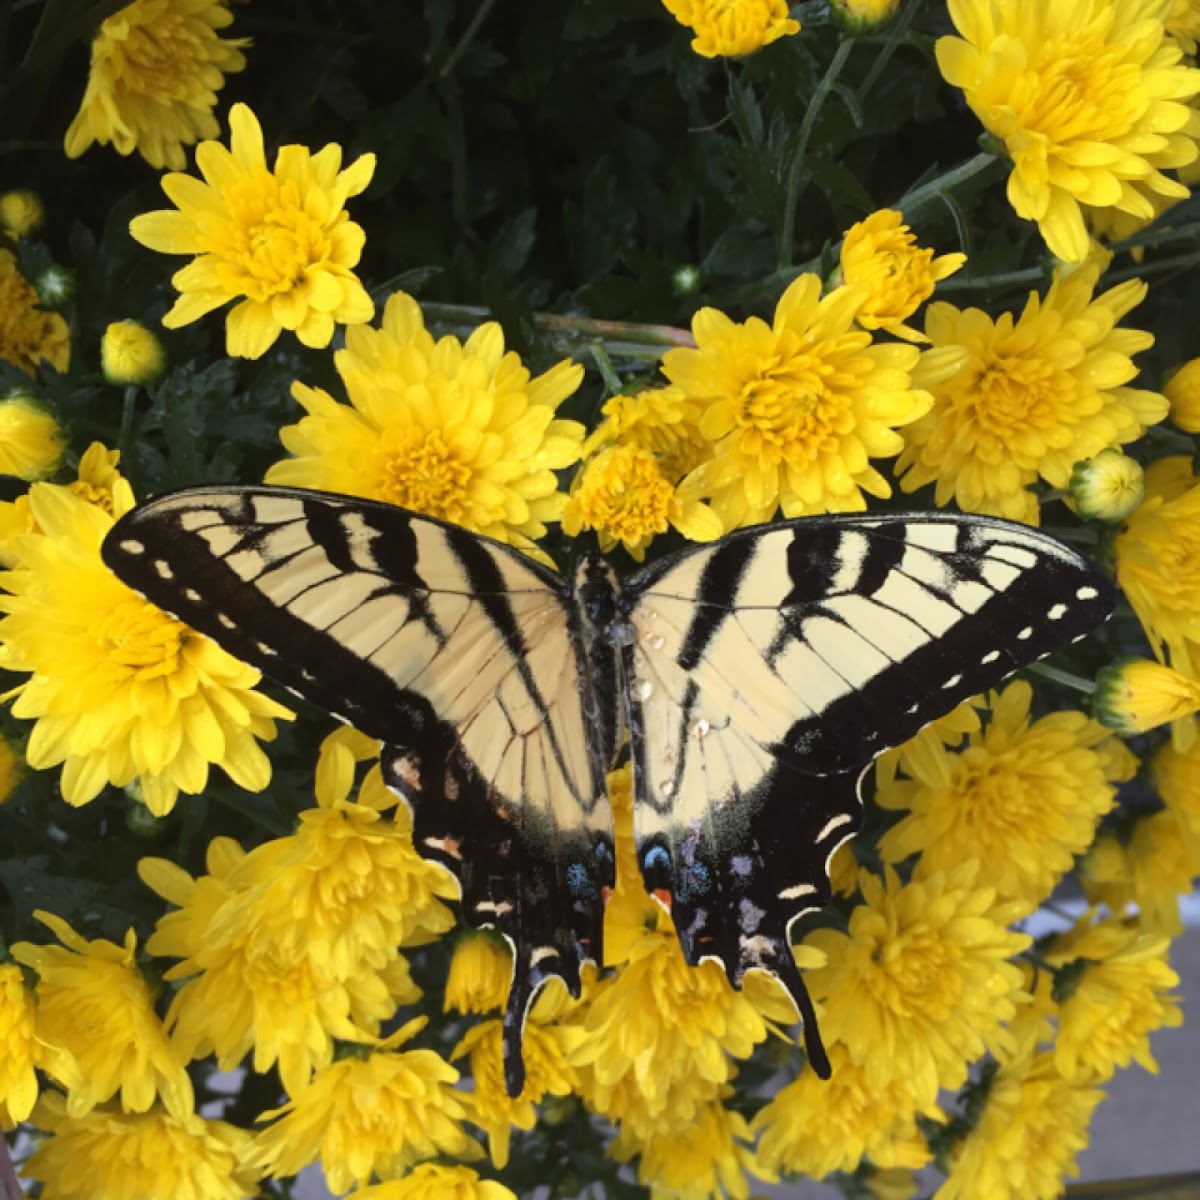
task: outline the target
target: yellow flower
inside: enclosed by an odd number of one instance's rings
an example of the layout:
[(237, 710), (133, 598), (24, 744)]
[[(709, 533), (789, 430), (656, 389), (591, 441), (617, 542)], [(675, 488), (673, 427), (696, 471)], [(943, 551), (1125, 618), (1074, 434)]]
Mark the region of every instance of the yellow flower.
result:
[(1168, 405), (1161, 394), (1125, 387), (1139, 372), (1129, 356), (1152, 345), (1152, 334), (1115, 326), (1146, 295), (1146, 284), (1131, 279), (1094, 298), (1099, 270), (1094, 264), (1065, 275), (1059, 270), (1043, 301), (1033, 292), (1019, 318), (1007, 312), (994, 321), (979, 309), (961, 310), (939, 301), (927, 309), (926, 331), (936, 347), (958, 346), (967, 350), (965, 361), (950, 378), (929, 384), (934, 400), (932, 412), (905, 431), (906, 447), (897, 464), (904, 492), (936, 481), (935, 501), (941, 507), (955, 500), (961, 509), (1038, 524), (1038, 499), (1026, 489), (1040, 477), (1056, 488), (1067, 488), (1074, 464), (1112, 446), (1132, 441), (1166, 415)]
[(59, 313), (42, 310), (37, 292), (19, 272), (13, 252), (0, 248), (0, 357), (33, 376), (41, 362), (47, 362), (58, 372), (66, 372), (70, 358), (69, 328)]
[(421, 1164), (400, 1180), (388, 1181), (356, 1190), (354, 1194), (355, 1200), (518, 1200), (514, 1192), (498, 1182), (480, 1179), (477, 1173), (469, 1168), (457, 1165)]
[(599, 531), (601, 548), (607, 552), (620, 542), (635, 560), (641, 562), (652, 539), (673, 527), (690, 540), (700, 542), (712, 541), (724, 532), (720, 517), (698, 498), (697, 487), (680, 488), (665, 475), (653, 453), (631, 446), (608, 446), (589, 460), (578, 474), (562, 516), (563, 531), (573, 537), (590, 528)]
[(827, 1042), (843, 1042), (852, 1060), (863, 1068), (866, 1085), (878, 1090), (899, 1079), (911, 1092), (916, 1108), (933, 1105), (939, 1087), (958, 1088), (966, 1079), (967, 1067), (987, 1049), (1005, 1048), (1009, 1040), (1002, 1024), (1013, 1016), (1022, 985), (1021, 970), (1007, 959), (1029, 947), (1030, 937), (1005, 927), (1022, 914), (1018, 904), (998, 902), (992, 888), (977, 886), (978, 864), (968, 859), (949, 873), (931, 872), (903, 886), (890, 866), (881, 880), (865, 871), (859, 877), (864, 901), (851, 912), (848, 934), (826, 928), (811, 933), (804, 943), (826, 953), (827, 965), (809, 970), (806, 977), (814, 998), (824, 1002), (822, 1029)]
[(1200, 4), (1195, 0), (1175, 0), (1165, 20), (1166, 31), (1173, 36), (1187, 54), (1194, 58), (1197, 52), (1197, 42), (1200, 37)]
[(1053, 1200), (1063, 1195), (1063, 1178), (1078, 1175), (1075, 1157), (1088, 1143), (1087, 1131), (1093, 1112), (1106, 1094), (1092, 1083), (1069, 1080), (1059, 1073), (1053, 1051), (1037, 1051), (1035, 1029), (1029, 1029), (1017, 1054), (1001, 1065), (986, 1086), (985, 1099), (975, 1127), (954, 1150), (948, 1179), (935, 1194), (935, 1200)]
[(175, 864), (159, 859), (143, 859), (138, 872), (145, 884), (179, 908), (160, 919), (146, 947), (152, 955), (184, 959), (164, 974), (168, 980), (187, 979), (174, 998), (167, 1019), (175, 1043), (190, 1059), (212, 1054), (222, 1070), (232, 1070), (252, 1051), (254, 1069), (263, 1073), (276, 1063), (288, 1094), (299, 1095), (313, 1073), (333, 1061), (334, 1041), (370, 1042), (381, 1022), (392, 1015), (398, 1003), (413, 1003), (421, 994), (409, 979), (405, 962), (398, 954), (380, 968), (357, 971), (344, 980), (336, 977), (321, 960), (305, 953), (306, 945), (275, 944), (260, 932), (268, 917), (261, 906), (246, 902), (246, 891), (230, 885), (247, 857), (230, 839), (216, 839), (208, 849), (209, 875), (194, 879)]
[(976, 695), (929, 724), (910, 740), (881, 754), (874, 763), (877, 790), (889, 788), (895, 781), (897, 771), (902, 769), (912, 778), (936, 779), (938, 786), (948, 786), (953, 757), (944, 752), (949, 749), (958, 749), (969, 735), (978, 734), (983, 727), (979, 713), (987, 708), (987, 697)]
[(863, 490), (879, 498), (891, 495), (889, 485), (870, 464), (870, 458), (897, 454), (904, 444), (894, 428), (919, 418), (929, 408), (929, 394), (913, 388), (911, 377), (921, 355), (915, 347), (894, 344), (873, 345), (870, 334), (853, 326), (866, 292), (862, 288), (840, 287), (822, 299), (820, 279), (804, 274), (791, 284), (778, 303), (773, 326), (755, 317), (739, 325), (712, 307), (697, 311), (692, 326), (698, 349), (672, 349), (663, 356), (662, 372), (688, 396), (706, 403), (699, 428), (713, 446), (713, 459), (697, 468), (686, 481), (708, 496), (727, 529), (769, 521), (780, 507), (787, 518), (827, 511), (857, 511), (866, 507)]
[(26, 1120), (33, 1108), (38, 1096), (37, 1067), (48, 1069), (49, 1049), (36, 1035), (36, 1013), (33, 993), (26, 987), (21, 970), (15, 965), (0, 962), (0, 1133)]
[(33, 1124), (50, 1135), (21, 1166), (23, 1175), (43, 1183), (46, 1200), (144, 1200), (148, 1197), (202, 1197), (206, 1200), (239, 1200), (258, 1195), (257, 1173), (244, 1164), (244, 1155), (250, 1141), (250, 1133), (222, 1121), (190, 1116), (182, 1119), (158, 1112), (134, 1115), (99, 1109), (83, 1117), (69, 1116), (59, 1096), (45, 1095), (34, 1111)]
[(1097, 673), (1093, 707), (1100, 723), (1125, 735), (1145, 732), (1168, 722), (1188, 718), (1200, 709), (1200, 685), (1168, 667), (1146, 659), (1123, 658), (1105, 666)]
[(456, 941), (445, 984), (444, 1011), (456, 1011), (463, 1014), (482, 1014), (501, 1008), (506, 1002), (512, 974), (512, 956), (501, 936), (489, 930), (477, 930), (466, 928)]
[(431, 1050), (398, 1050), (425, 1025), (425, 1017), (407, 1023), (363, 1057), (347, 1057), (316, 1072), (310, 1084), (279, 1109), (260, 1114), (259, 1120), (279, 1118), (257, 1135), (247, 1161), (279, 1179), (291, 1176), (319, 1159), (331, 1189), (339, 1194), (372, 1178), (397, 1178), (416, 1162), (438, 1156), (477, 1157), (482, 1151), (462, 1126), (469, 1113), (467, 1096), (452, 1089), (459, 1073)]
[(16, 745), (10, 737), (0, 733), (0, 805), (12, 798), (17, 787), (26, 774), (26, 763), (23, 746)]
[(858, 324), (868, 330), (882, 329), (909, 342), (926, 342), (928, 337), (904, 323), (934, 292), (936, 283), (957, 271), (966, 261), (965, 254), (955, 253), (935, 258), (932, 250), (918, 246), (916, 239), (899, 212), (883, 208), (848, 230), (842, 245), (840, 257), (840, 278), (845, 284), (862, 286), (868, 290), (857, 316)]
[(950, 15), (962, 38), (942, 37), (936, 47), (938, 65), (946, 81), (960, 88), (984, 127), (1003, 141), (1014, 162), (1007, 195), (1018, 216), (1036, 222), (1052, 253), (1067, 262), (1080, 262), (1089, 252), (1082, 206), (1118, 210), (1141, 218), (1155, 215), (1149, 195), (1185, 198), (1188, 188), (1161, 172), (1196, 160), (1200, 117), (1186, 103), (1200, 91), (1200, 72), (1182, 64), (1180, 46), (1164, 32), (1163, 21), (1172, 8), (1172, 0), (1025, 0), (999, 4), (989, 0), (950, 0)]
[(29, 236), (41, 226), (44, 216), (42, 203), (37, 193), (29, 189), (16, 189), (0, 194), (0, 231), (13, 240)]
[(785, 0), (663, 0), (665, 7), (682, 24), (690, 28), (696, 35), (691, 44), (695, 52), (706, 57), (746, 55), (782, 37), (799, 33), (800, 23), (788, 17), (789, 8)]
[(713, 1100), (700, 1107), (692, 1119), (681, 1127), (641, 1131), (624, 1124), (607, 1152), (618, 1162), (626, 1162), (639, 1154), (638, 1178), (642, 1184), (649, 1187), (651, 1200), (721, 1200), (727, 1196), (737, 1200), (747, 1200), (749, 1193), (746, 1176), (748, 1171), (771, 1182), (775, 1176), (757, 1163), (753, 1149), (747, 1143), (753, 1140), (748, 1124), (742, 1115)]
[(161, 341), (149, 330), (137, 321), (125, 320), (108, 324), (101, 341), (101, 360), (103, 373), (109, 383), (117, 385), (150, 385), (160, 377), (166, 365), (166, 357)]
[(450, 1057), (453, 1061), (468, 1054), (474, 1083), (474, 1107), (472, 1120), (487, 1132), (492, 1161), (499, 1170), (508, 1164), (511, 1129), (531, 1130), (537, 1122), (536, 1106), (548, 1095), (568, 1096), (578, 1087), (577, 1075), (567, 1058), (584, 1040), (585, 1034), (578, 1024), (557, 1022), (551, 1018), (566, 1005), (546, 1006), (547, 997), (553, 1000), (554, 994), (547, 991), (540, 995), (525, 1025), (522, 1047), (526, 1076), (521, 1094), (514, 1100), (507, 1093), (503, 1060), (502, 1023), (499, 1019), (488, 1020), (468, 1031), (455, 1047)]
[[(64, 764), (61, 787), (66, 801), (76, 806), (93, 800), (109, 782), (122, 788), (137, 779), (147, 806), (158, 816), (170, 811), (180, 791), (195, 794), (206, 787), (210, 762), (219, 765), (241, 786), (257, 792), (270, 780), (270, 763), (255, 739), (273, 739), (276, 719), (292, 716), (287, 709), (254, 691), (260, 675), (139, 597), (108, 571), (100, 557), (100, 545), (114, 518), (61, 486), (35, 483), (28, 501), (39, 532), (16, 537), (17, 567), (1, 575), (0, 661), (6, 669), (31, 675), (13, 691), (15, 716), (36, 720), (27, 751), (30, 767), (44, 769)], [(128, 510), (134, 504), (127, 484), (120, 480), (113, 516)]]
[(913, 779), (896, 781), (878, 790), (875, 801), (883, 808), (909, 813), (879, 839), (879, 853), (885, 862), (897, 863), (919, 852), (923, 870), (948, 871), (965, 858), (979, 859), (978, 885), (992, 887), (1001, 899), (1016, 901), (1026, 914), (1042, 902), (1093, 838), (1098, 821), (1115, 804), (1115, 783), (1131, 777), (1137, 764), (1113, 734), (1081, 712), (1055, 712), (1035, 721), (1029, 716), (1033, 690), (1026, 681), (1016, 681), (990, 699), (992, 719), (983, 730), (971, 736), (964, 750), (907, 763)]
[(1190, 459), (1182, 455), (1160, 459), (1147, 468), (1145, 499), (1128, 520), (1115, 541), (1118, 581), (1143, 626), (1156, 656), (1192, 679), (1200, 679), (1200, 561), (1200, 486), (1192, 474)]
[(182, 170), (185, 164), (183, 146), (217, 136), (218, 126), (212, 112), (225, 76), (242, 70), (246, 62), (240, 48), (249, 45), (249, 39), (227, 40), (217, 34), (234, 20), (224, 0), (136, 0), (105, 19), (92, 43), (90, 74), (82, 104), (65, 137), (65, 152), (70, 159), (81, 156), (94, 142), (111, 143), (122, 156), (137, 151), (153, 168)]
[(559, 520), (565, 503), (555, 472), (578, 461), (584, 429), (579, 423), (554, 419), (556, 409), (582, 383), (583, 369), (566, 359), (533, 380), (515, 352), (505, 352), (503, 333), (494, 321), (480, 326), (464, 344), (449, 335), (436, 342), (425, 328), (420, 308), (410, 296), (398, 291), (387, 302), (381, 329), (359, 327), (347, 331), (346, 347), (334, 357), (352, 404), (339, 404), (325, 391), (296, 383), (292, 393), (309, 414), (280, 433), (283, 443), (295, 457), (274, 464), (265, 475), (268, 482), (334, 491), (386, 501), (452, 522), (517, 547), (549, 564), (549, 559), (533, 543), (547, 532), (544, 522)]
[(1194, 358), (1178, 367), (1170, 376), (1163, 386), (1163, 392), (1170, 404), (1170, 418), (1180, 429), (1192, 434), (1200, 433), (1200, 358)]
[(136, 936), (129, 929), (122, 947), (103, 939), (85, 940), (60, 918), (40, 910), (33, 914), (56, 934), (64, 946), (41, 946), (23, 941), (12, 946), (13, 958), (37, 972), (37, 1036), (62, 1052), (77, 1064), (61, 1082), (68, 1086), (67, 1109), (72, 1117), (81, 1117), (119, 1093), (123, 1111), (145, 1113), (160, 1099), (172, 1117), (185, 1118), (193, 1113), (193, 1093), (184, 1058), (169, 1041), (154, 1010), (153, 1000), (136, 961)]
[[(813, 1071), (805, 1071), (779, 1091), (754, 1118), (753, 1129), (761, 1135), (758, 1151), (758, 1162), (774, 1172), (808, 1175), (819, 1180), (834, 1171), (854, 1172), (864, 1158), (881, 1167), (923, 1168), (932, 1156), (917, 1126), (918, 1104), (900, 1078), (879, 1087), (868, 1084), (862, 1067), (851, 1059), (843, 1045), (832, 1045), (829, 1049), (832, 1077), (824, 1082)], [(944, 1121), (944, 1115), (935, 1104), (925, 1104), (920, 1111), (925, 1117)]]
[(1144, 471), (1140, 462), (1110, 447), (1092, 458), (1076, 463), (1067, 486), (1075, 510), (1083, 519), (1096, 519), (1108, 522), (1118, 522), (1128, 517), (1144, 497)]
[(832, 10), (835, 17), (843, 27), (854, 33), (869, 31), (890, 19), (898, 8), (901, 0), (833, 0)]
[(22, 395), (0, 401), (0, 473), (11, 475), (30, 481), (42, 480), (53, 474), (60, 464), (67, 437), (51, 413), (36, 400)]
[(1158, 750), (1151, 761), (1151, 771), (1154, 784), (1167, 809), (1178, 822), (1195, 860), (1200, 866), (1200, 739), (1195, 739), (1185, 748), (1170, 742)]
[(159, 252), (197, 256), (172, 278), (181, 295), (162, 321), (167, 328), (178, 328), (239, 297), (246, 297), (229, 313), (225, 335), (228, 355), (257, 359), (273, 345), (283, 329), (293, 330), (304, 346), (327, 347), (337, 324), (352, 325), (370, 320), (375, 306), (354, 273), (365, 241), (361, 227), (349, 221), (344, 202), (365, 190), (374, 172), (375, 156), (367, 153), (341, 171), (342, 148), (332, 143), (315, 155), (303, 146), (287, 145), (279, 149), (273, 171), (267, 168), (261, 126), (247, 105), (235, 104), (230, 112), (231, 148), (206, 140), (196, 150), (196, 163), (206, 183), (180, 173), (163, 176), (162, 187), (179, 211), (162, 210), (136, 216), (129, 227), (134, 239)]
[(1066, 994), (1059, 1004), (1055, 1062), (1064, 1077), (1082, 1082), (1103, 1081), (1134, 1059), (1153, 1074), (1159, 1070), (1150, 1050), (1149, 1033), (1157, 1029), (1182, 1025), (1183, 1016), (1170, 990), (1178, 985), (1180, 979), (1167, 963), (1168, 936), (1145, 933), (1135, 920), (1114, 917), (1096, 921), (1087, 913), (1072, 931), (1058, 935), (1040, 949), (1049, 964), (1070, 970), (1058, 985)]

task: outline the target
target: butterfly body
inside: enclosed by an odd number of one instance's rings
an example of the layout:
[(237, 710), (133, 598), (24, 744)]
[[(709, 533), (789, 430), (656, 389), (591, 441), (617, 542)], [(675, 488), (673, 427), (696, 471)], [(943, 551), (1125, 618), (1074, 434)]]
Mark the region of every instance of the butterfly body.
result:
[(124, 582), (299, 694), (380, 741), (383, 778), (412, 808), (414, 846), (455, 873), (469, 922), (496, 927), (514, 947), (514, 973), (504, 1025), (509, 1091), (520, 1092), (523, 1021), (539, 987), (556, 975), (578, 994), (581, 964), (602, 958), (603, 902), (616, 877), (606, 776), (628, 745), (633, 770), (637, 859), (648, 890), (669, 904), (686, 962), (718, 961), (736, 986), (752, 969), (778, 977), (801, 1008), (809, 1057), (828, 1070), (788, 937), (793, 922), (829, 900), (828, 861), (861, 822), (859, 780), (874, 756), (1029, 661), (1085, 634), (1108, 613), (1112, 585), (1078, 553), (1034, 530), (989, 518), (928, 514), (829, 516), (746, 529), (658, 560), (621, 580), (602, 556), (584, 553), (569, 581), (508, 547), (443, 522), (380, 503), (295, 489), (212, 487), (166, 494), (122, 517), (106, 539), (103, 557)]

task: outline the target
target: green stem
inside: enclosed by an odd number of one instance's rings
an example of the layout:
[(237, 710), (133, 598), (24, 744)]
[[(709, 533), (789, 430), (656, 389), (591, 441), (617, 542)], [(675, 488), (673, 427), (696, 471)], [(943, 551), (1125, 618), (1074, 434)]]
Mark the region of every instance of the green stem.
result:
[(906, 36), (919, 6), (911, 2), (902, 6), (900, 13), (891, 21), (884, 41), (858, 91), (860, 103), (865, 105), (867, 96), (886, 68), (895, 52)]
[(124, 392), (122, 414), (117, 443), (123, 470), (127, 470), (132, 446), (132, 433), (138, 386), (127, 386)]
[[(669, 326), (626, 322), (564, 314), (534, 313), (531, 318), (534, 328), (571, 346), (598, 343), (613, 357), (656, 361), (667, 348), (695, 348), (695, 340), (689, 331)], [(430, 302), (421, 305), (428, 321), (458, 329), (471, 329), (492, 317), (486, 307)]]
[(961, 274), (939, 281), (937, 286), (938, 296), (953, 292), (976, 291), (994, 289), (1009, 289), (1021, 286), (1038, 285), (1046, 283), (1046, 273), (1040, 266), (1016, 271), (986, 275), (969, 275)]
[(841, 42), (835, 55), (809, 102), (799, 133), (796, 148), (788, 175), (778, 249), (778, 262), (781, 271), (791, 268), (798, 199), (807, 147), (818, 116), (854, 45), (854, 38), (847, 38)]
[(961, 165), (905, 194), (892, 207), (902, 212), (906, 223), (912, 224), (917, 212), (928, 205), (941, 199), (944, 194), (997, 164), (1000, 160), (994, 154), (980, 153)]
[(1095, 689), (1094, 682), (1077, 675), (1039, 661), (1028, 665), (1028, 670), (1047, 679), (1073, 689), (1084, 695), (1091, 695)]
[(593, 342), (588, 347), (592, 357), (604, 381), (607, 392), (611, 395), (619, 394), (624, 388), (613, 366), (603, 342)]
[(462, 36), (450, 52), (438, 73), (438, 78), (443, 79), (453, 71), (462, 56), (473, 40), (479, 29), (494, 6), (495, 0), (482, 0)]

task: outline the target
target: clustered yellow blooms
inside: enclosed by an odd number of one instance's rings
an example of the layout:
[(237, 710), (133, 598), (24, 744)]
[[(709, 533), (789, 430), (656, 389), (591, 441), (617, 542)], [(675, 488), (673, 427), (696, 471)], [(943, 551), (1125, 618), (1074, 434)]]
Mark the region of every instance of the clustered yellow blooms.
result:
[[(922, 247), (899, 211), (879, 209), (847, 231), (832, 280), (803, 272), (784, 290), (770, 321), (700, 308), (687, 344), (662, 354), (662, 379), (607, 400), (595, 430), (557, 414), (583, 384), (583, 368), (567, 359), (534, 377), (491, 321), (465, 339), (433, 336), (414, 298), (396, 291), (380, 317), (356, 272), (365, 237), (344, 206), (370, 184), (375, 158), (285, 145), (269, 168), (259, 121), (244, 104), (229, 110), (230, 148), (216, 142), (215, 93), (245, 62), (225, 0), (134, 0), (99, 27), (84, 102), (65, 139), (71, 157), (99, 141), (173, 171), (161, 182), (175, 209), (137, 217), (133, 236), (156, 251), (189, 256), (164, 326), (184, 326), (229, 302), (227, 352), (256, 359), (287, 329), (316, 349), (347, 328), (333, 361), (348, 402), (298, 380), (291, 393), (305, 413), (280, 433), (286, 451), (266, 479), (399, 504), (490, 536), (553, 566), (544, 541), (551, 525), (641, 558), (670, 530), (696, 543), (775, 518), (850, 511), (932, 484), (934, 504), (1039, 523), (1039, 489), (1056, 488), (1083, 518), (1111, 522), (1117, 575), (1159, 661), (1122, 659), (1100, 674), (1092, 711), (1041, 712), (1026, 680), (964, 705), (876, 762), (877, 867), (860, 867), (849, 845), (832, 866), (845, 912), (794, 947), (822, 1017), (834, 1080), (803, 1069), (749, 1118), (734, 1101), (739, 1072), (767, 1041), (790, 1056), (795, 1009), (774, 981), (753, 974), (736, 990), (715, 961), (686, 966), (669, 915), (641, 884), (628, 766), (610, 776), (618, 873), (605, 913), (605, 971), (586, 970), (580, 998), (548, 986), (527, 1015), (523, 1093), (505, 1091), (501, 1019), (512, 968), (502, 940), (476, 931), (454, 942), (443, 1007), (473, 1020), (446, 1056), (426, 1047), (407, 953), (448, 933), (457, 884), (413, 847), (409, 812), (383, 786), (374, 743), (347, 729), (325, 739), (316, 766), (315, 800), (290, 834), (248, 848), (217, 837), (198, 876), (163, 858), (142, 859), (141, 880), (171, 906), (147, 941), (87, 939), (54, 913), (37, 913), (60, 944), (17, 943), (0, 969), (0, 1128), (27, 1121), (45, 1136), (21, 1170), (62, 1195), (240, 1197), (319, 1162), (332, 1188), (371, 1200), (516, 1200), (465, 1161), (507, 1165), (514, 1137), (571, 1097), (617, 1129), (608, 1150), (658, 1196), (746, 1197), (750, 1179), (867, 1170), (879, 1194), (908, 1195), (910, 1175), (935, 1157), (926, 1130), (954, 1131), (944, 1096), (986, 1063), (970, 1119), (950, 1142), (939, 1200), (1052, 1198), (1072, 1173), (1104, 1084), (1132, 1061), (1156, 1071), (1148, 1034), (1182, 1022), (1168, 953), (1200, 855), (1200, 484), (1187, 455), (1142, 464), (1121, 450), (1168, 417), (1187, 434), (1200, 429), (1195, 361), (1157, 392), (1132, 387), (1152, 335), (1121, 324), (1147, 293), (1136, 278), (1103, 290), (1087, 234), (1144, 221), (1188, 191), (1172, 173), (1197, 159), (1198, 10), (1191, 0), (949, 0), (958, 34), (938, 43), (938, 66), (1012, 157), (1008, 199), (1067, 264), (1015, 314), (931, 303), (921, 330), (908, 322), (966, 258)], [(271, 781), (265, 743), (290, 712), (258, 691), (259, 676), (116, 581), (98, 558), (102, 536), (135, 501), (113, 451), (93, 445), (69, 483), (43, 483), (0, 509), (0, 665), (22, 677), (6, 698), (30, 735), (5, 768), (2, 802), (22, 768), (59, 769), (63, 799), (81, 806), (116, 785), (159, 815), (206, 787), (211, 764), (251, 791)], [(743, 56), (800, 30), (783, 0), (663, 0), (703, 56)], [(0, 355), (30, 376), (70, 364), (70, 333), (0, 248)], [(0, 469), (33, 481), (55, 476), (70, 438), (32, 388), (0, 402)], [(188, 1066), (276, 1070), (288, 1096), (253, 1133), (196, 1112)], [(100, 350), (109, 382), (149, 386), (166, 365), (155, 334), (134, 322), (112, 322)], [(1173, 730), (1147, 764), (1165, 806), (1115, 829), (1100, 824), (1139, 764), (1122, 739), (1170, 722)], [(1037, 947), (1020, 926), (1076, 863), (1093, 909)], [(9, 192), (0, 208), (7, 236), (29, 236), (41, 215), (26, 195)], [(890, 0), (837, 0), (848, 19), (869, 27), (890, 15)], [(193, 142), (201, 180), (180, 172)]]

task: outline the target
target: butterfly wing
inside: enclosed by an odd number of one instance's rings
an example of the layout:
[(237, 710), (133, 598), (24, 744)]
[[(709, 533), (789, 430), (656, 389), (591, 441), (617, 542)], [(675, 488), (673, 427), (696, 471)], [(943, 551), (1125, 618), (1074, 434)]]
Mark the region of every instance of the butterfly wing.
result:
[(519, 1092), (521, 1032), (528, 1007), (540, 984), (557, 974), (577, 995), (581, 962), (600, 955), (603, 889), (612, 883), (611, 822), (604, 777), (618, 738), (615, 681), (581, 672), (572, 613), (561, 579), (511, 548), (451, 525), (381, 503), (292, 489), (213, 487), (170, 493), (126, 514), (103, 544), (104, 561), (125, 583), (289, 689), (385, 744), (380, 761), (386, 782), (411, 805), (415, 848), (447, 866), (460, 881), (465, 915), (472, 924), (498, 928), (514, 948), (514, 976), (506, 1019), (508, 1084)]
[[(1082, 555), (1033, 529), (989, 518), (937, 514), (902, 517), (829, 516), (748, 529), (647, 567), (625, 582), (633, 640), (626, 662), (631, 751), (635, 766), (638, 850), (647, 887), (671, 895), (673, 914), (687, 961), (716, 958), (737, 985), (748, 969), (760, 968), (778, 975), (805, 1013), (806, 1035), (815, 1034), (809, 1005), (788, 947), (788, 926), (830, 899), (828, 864), (835, 849), (858, 829), (862, 809), (858, 786), (865, 767), (883, 749), (903, 742), (964, 699), (992, 687), (1016, 668), (1087, 633), (1107, 615), (1113, 598), (1110, 584)], [(819, 1069), (824, 1051), (809, 1037), (810, 1056)]]

